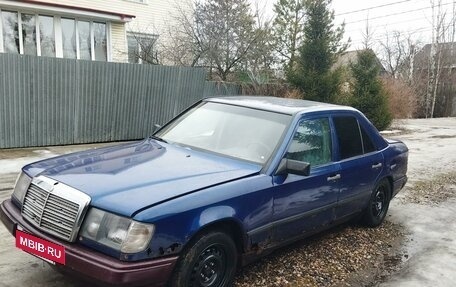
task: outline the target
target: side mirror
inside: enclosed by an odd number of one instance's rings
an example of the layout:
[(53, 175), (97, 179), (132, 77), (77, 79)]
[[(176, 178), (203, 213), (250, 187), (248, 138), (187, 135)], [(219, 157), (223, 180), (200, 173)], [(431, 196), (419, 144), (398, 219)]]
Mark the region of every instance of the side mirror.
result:
[(309, 176), (310, 172), (310, 163), (293, 160), (289, 159), (283, 158), (279, 165), (279, 166), (276, 172), (277, 175), (296, 174), (296, 175)]

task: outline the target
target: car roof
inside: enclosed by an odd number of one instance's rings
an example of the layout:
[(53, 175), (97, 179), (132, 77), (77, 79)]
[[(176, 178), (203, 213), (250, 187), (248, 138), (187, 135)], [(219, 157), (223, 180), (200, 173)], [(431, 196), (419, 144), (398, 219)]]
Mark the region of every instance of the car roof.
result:
[(222, 97), (208, 98), (204, 100), (206, 101), (227, 104), (241, 106), (256, 109), (269, 111), (293, 115), (299, 113), (304, 113), (317, 111), (338, 110), (348, 110), (352, 111), (356, 110), (350, 107), (325, 103), (299, 99), (285, 98), (261, 96), (226, 96)]

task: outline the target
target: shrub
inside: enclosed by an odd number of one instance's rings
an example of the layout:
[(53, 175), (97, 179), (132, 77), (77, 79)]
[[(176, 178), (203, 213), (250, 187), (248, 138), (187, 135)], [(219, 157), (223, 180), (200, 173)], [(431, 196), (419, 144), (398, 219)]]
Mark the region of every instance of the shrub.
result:
[(381, 78), (383, 89), (387, 95), (388, 101), (388, 105), (392, 115), (396, 119), (400, 119), (411, 118), (416, 115), (418, 104), (418, 99), (415, 92), (413, 88), (401, 79), (396, 79), (388, 77)]
[(263, 84), (259, 85), (253, 84), (241, 84), (241, 95), (251, 95), (270, 96), (286, 98), (293, 98), (300, 99), (304, 98), (301, 92), (294, 88), (289, 85), (281, 83), (272, 83), (268, 84)]

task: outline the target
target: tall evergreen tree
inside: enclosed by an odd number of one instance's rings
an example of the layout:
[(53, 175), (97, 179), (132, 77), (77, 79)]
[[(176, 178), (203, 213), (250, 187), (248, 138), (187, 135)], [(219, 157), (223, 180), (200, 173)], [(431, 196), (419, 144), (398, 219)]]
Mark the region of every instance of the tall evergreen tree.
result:
[(386, 128), (391, 124), (392, 118), (391, 114), (388, 108), (386, 94), (383, 89), (379, 77), (379, 63), (374, 52), (369, 49), (359, 52), (357, 62), (351, 64), (350, 69), (354, 80), (353, 93), (351, 100), (351, 105), (363, 112), (366, 116), (374, 125), (378, 130), (382, 130)]
[(304, 3), (305, 5), (305, 0), (278, 0), (274, 5), (275, 17), (273, 23), (273, 37), (276, 44), (276, 48), (280, 62), (283, 64), (285, 72), (286, 71), (295, 66), (296, 59), (298, 55), (298, 49), (302, 42), (304, 30), (305, 12)]
[(336, 60), (337, 56), (345, 50), (347, 45), (342, 43), (342, 39), (344, 31), (344, 25), (336, 28), (333, 23), (334, 19), (334, 13), (329, 7), (331, 0), (305, 0), (306, 20), (306, 24), (304, 27), (304, 36), (303, 43), (299, 50), (299, 57), (297, 60), (297, 68), (288, 73), (287, 78), (290, 83), (297, 87), (303, 92), (306, 99), (328, 102), (334, 102), (340, 86), (338, 72), (331, 69)]

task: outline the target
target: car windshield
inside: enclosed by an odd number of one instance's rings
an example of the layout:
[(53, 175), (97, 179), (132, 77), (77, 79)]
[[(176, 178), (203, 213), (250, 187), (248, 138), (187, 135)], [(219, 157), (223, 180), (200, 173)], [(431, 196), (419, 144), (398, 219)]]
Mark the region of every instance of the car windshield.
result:
[(270, 158), (291, 118), (289, 115), (237, 106), (210, 102), (205, 102), (182, 115), (154, 135), (168, 142), (191, 147), (202, 149), (225, 155), (263, 164)]

